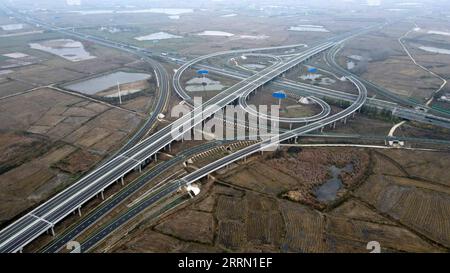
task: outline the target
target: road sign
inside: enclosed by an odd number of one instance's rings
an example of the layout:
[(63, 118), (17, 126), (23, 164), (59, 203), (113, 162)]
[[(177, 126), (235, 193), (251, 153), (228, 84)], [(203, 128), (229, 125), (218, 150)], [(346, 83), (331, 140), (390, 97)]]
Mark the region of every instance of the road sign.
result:
[(275, 98), (280, 99), (285, 99), (287, 98), (287, 94), (283, 91), (277, 91), (279, 92), (275, 92), (271, 95)]
[(281, 108), (281, 101), (282, 99), (286, 99), (287, 98), (287, 94), (283, 91), (277, 91), (279, 92), (274, 92), (272, 95), (273, 97), (278, 99), (279, 101), (279, 105)]
[(316, 73), (317, 72), (317, 68), (311, 67), (309, 68), (308, 68), (307, 72), (310, 73)]
[(202, 69), (203, 70), (198, 70), (197, 73), (201, 75), (206, 75), (210, 72), (208, 70)]

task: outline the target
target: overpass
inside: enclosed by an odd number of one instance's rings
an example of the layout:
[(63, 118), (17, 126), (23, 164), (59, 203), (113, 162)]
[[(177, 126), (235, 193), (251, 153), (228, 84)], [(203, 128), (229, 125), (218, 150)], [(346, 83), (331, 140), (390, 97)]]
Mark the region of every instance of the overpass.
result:
[(124, 176), (128, 173), (148, 162), (159, 151), (183, 135), (228, 104), (236, 100), (241, 94), (260, 87), (268, 83), (281, 74), (291, 69), (312, 56), (334, 46), (335, 42), (325, 42), (287, 61), (282, 62), (274, 67), (263, 70), (236, 84), (208, 101), (201, 107), (196, 107), (193, 111), (134, 146), (124, 152), (119, 154), (72, 185), (22, 217), (4, 229), (0, 233), (0, 252), (14, 252), (21, 251), (23, 247), (42, 234), (49, 230), (54, 234), (54, 226), (73, 212), (79, 210), (82, 205), (99, 194), (102, 196), (105, 189), (117, 181), (123, 180)]
[[(450, 128), (450, 119), (443, 117), (434, 115), (430, 113), (402, 106), (396, 103), (379, 99), (372, 98), (368, 98), (365, 105), (380, 109), (384, 109), (391, 112), (392, 115), (400, 118), (438, 126), (446, 128)], [(304, 96), (313, 96), (323, 98), (327, 98), (340, 100), (348, 102), (353, 102), (357, 97), (357, 95), (314, 85), (296, 82), (286, 79), (275, 79), (271, 84), (276, 88), (294, 92)], [(249, 73), (245, 73), (241, 71), (232, 71), (228, 69), (223, 69), (207, 65), (197, 65), (197, 67), (205, 68), (217, 74), (239, 79), (243, 79), (248, 77)]]
[(231, 154), (207, 165), (187, 175), (180, 179), (169, 181), (147, 198), (137, 203), (122, 214), (109, 222), (104, 226), (89, 236), (86, 240), (81, 243), (81, 247), (82, 251), (87, 251), (94, 247), (120, 226), (126, 223), (151, 205), (177, 191), (180, 187), (188, 185), (234, 162), (247, 157), (259, 151), (262, 151), (272, 146), (287, 140), (296, 138), (310, 132), (315, 131), (335, 122), (346, 118), (351, 115), (363, 106), (367, 98), (367, 91), (364, 85), (356, 79), (350, 76), (349, 80), (353, 82), (358, 88), (359, 94), (356, 100), (347, 108), (342, 111), (331, 116), (282, 134), (260, 142), (242, 149)]
[(357, 86), (359, 94), (356, 100), (347, 108), (340, 112), (316, 122), (311, 123), (268, 139), (247, 147), (232, 154), (207, 165), (193, 172), (182, 178), (178, 183), (182, 185), (188, 185), (206, 176), (211, 173), (220, 169), (234, 162), (244, 158), (254, 153), (265, 150), (284, 141), (297, 138), (297, 137), (324, 127), (346, 118), (354, 113), (363, 106), (367, 98), (367, 90), (363, 84), (357, 79), (350, 75), (348, 79)]

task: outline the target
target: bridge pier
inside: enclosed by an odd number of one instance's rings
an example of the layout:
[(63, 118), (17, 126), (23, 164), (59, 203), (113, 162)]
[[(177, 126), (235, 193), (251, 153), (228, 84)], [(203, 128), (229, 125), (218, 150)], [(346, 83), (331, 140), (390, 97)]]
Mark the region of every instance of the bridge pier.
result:
[(106, 199), (104, 197), (104, 191), (103, 190), (100, 192), (102, 200)]
[(336, 127), (336, 122), (333, 122), (333, 129), (337, 128)]
[(157, 153), (155, 153), (154, 156), (154, 161), (157, 162)]
[(121, 185), (124, 186), (124, 177), (121, 177), (120, 181), (121, 179)]
[(290, 123), (289, 126), (290, 130), (292, 130), (292, 123)]
[(81, 207), (78, 207), (78, 213), (80, 217), (82, 216), (81, 211)]
[(321, 134), (323, 132), (324, 128), (325, 127), (321, 127)]

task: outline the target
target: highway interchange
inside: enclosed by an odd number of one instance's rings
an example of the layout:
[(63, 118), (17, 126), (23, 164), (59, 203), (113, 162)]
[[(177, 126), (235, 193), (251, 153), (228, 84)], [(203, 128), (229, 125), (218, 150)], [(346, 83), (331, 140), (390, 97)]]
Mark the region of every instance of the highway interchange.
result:
[[(119, 151), (110, 157), (107, 161), (72, 185), (8, 226), (0, 232), (0, 252), (18, 252), (35, 239), (48, 231), (53, 231), (55, 225), (74, 212), (79, 211), (82, 205), (98, 195), (103, 195), (104, 190), (113, 184), (122, 181), (126, 174), (145, 165), (151, 160), (155, 160), (158, 152), (187, 133), (213, 115), (220, 116), (220, 110), (229, 104), (237, 101), (252, 114), (258, 114), (246, 108), (246, 98), (267, 84), (308, 95), (322, 107), (322, 112), (310, 118), (289, 119), (281, 118), (279, 122), (306, 124), (273, 137), (262, 140), (211, 163), (178, 179), (170, 181), (157, 189), (152, 195), (133, 206), (125, 213), (108, 224), (82, 244), (83, 251), (87, 251), (119, 227), (152, 204), (177, 191), (181, 186), (188, 185), (234, 162), (287, 140), (292, 140), (349, 117), (359, 110), (366, 103), (391, 110), (396, 115), (413, 120), (440, 125), (448, 128), (450, 120), (432, 114), (401, 106), (396, 103), (367, 99), (367, 82), (338, 67), (335, 60), (337, 49), (346, 40), (369, 29), (338, 36), (303, 50), (287, 59), (274, 57), (277, 61), (263, 70), (246, 73), (221, 69), (207, 66), (212, 72), (241, 80), (240, 82), (223, 91), (199, 107), (193, 107), (191, 112), (146, 138), (142, 139), (155, 124), (158, 114), (164, 111), (170, 94), (170, 82), (168, 72), (143, 49), (68, 30), (59, 29), (32, 18), (9, 11), (21, 19), (64, 34), (122, 50), (135, 54), (154, 67), (159, 89), (159, 98), (152, 113), (142, 126)], [(183, 161), (191, 155), (218, 145), (223, 145), (223, 142), (212, 142), (206, 145), (187, 150), (172, 160), (159, 164), (125, 187), (112, 198), (105, 201), (94, 211), (83, 218), (43, 249), (43, 252), (57, 252), (69, 241), (77, 236), (150, 181), (171, 167)], [(328, 50), (327, 61), (332, 63), (333, 68), (355, 85), (359, 95), (350, 94), (320, 87), (292, 82), (278, 77), (284, 73), (308, 60), (312, 57)], [(215, 53), (199, 57), (182, 64), (173, 77), (172, 85), (176, 93), (192, 107), (192, 100), (183, 88), (180, 80), (183, 73), (193, 67), (206, 67), (198, 63), (210, 58), (219, 56), (271, 51), (280, 49), (300, 47), (300, 45), (267, 48), (239, 50)], [(350, 106), (342, 111), (330, 116), (330, 106), (317, 96), (336, 98), (351, 102)]]
[(327, 42), (314, 48), (310, 49), (305, 53), (295, 57), (291, 60), (281, 64), (274, 68), (264, 70), (231, 87), (205, 103), (206, 109), (199, 111), (195, 108), (190, 115), (185, 115), (172, 124), (167, 126), (131, 148), (113, 158), (43, 204), (33, 210), (3, 230), (0, 235), (0, 252), (14, 252), (19, 251), (27, 244), (48, 230), (53, 230), (54, 225), (75, 211), (79, 210), (82, 205), (99, 194), (103, 194), (104, 190), (117, 181), (122, 179), (128, 173), (143, 164), (158, 152), (200, 123), (205, 119), (221, 109), (217, 107), (209, 108), (213, 105), (224, 107), (238, 98), (240, 94), (250, 89), (255, 89), (261, 86), (310, 57), (331, 47), (335, 43)]

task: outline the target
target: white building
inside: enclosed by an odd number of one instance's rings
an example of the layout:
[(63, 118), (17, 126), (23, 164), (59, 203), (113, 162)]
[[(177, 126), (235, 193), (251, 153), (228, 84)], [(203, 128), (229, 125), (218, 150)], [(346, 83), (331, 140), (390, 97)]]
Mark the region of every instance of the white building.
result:
[(197, 185), (193, 184), (188, 184), (190, 185), (186, 186), (186, 189), (191, 197), (195, 197), (196, 196), (200, 193), (200, 189)]
[(66, 4), (70, 6), (80, 6), (81, 4), (81, 0), (66, 0)]
[(381, 4), (381, 0), (367, 0), (367, 5), (370, 6), (380, 6)]

